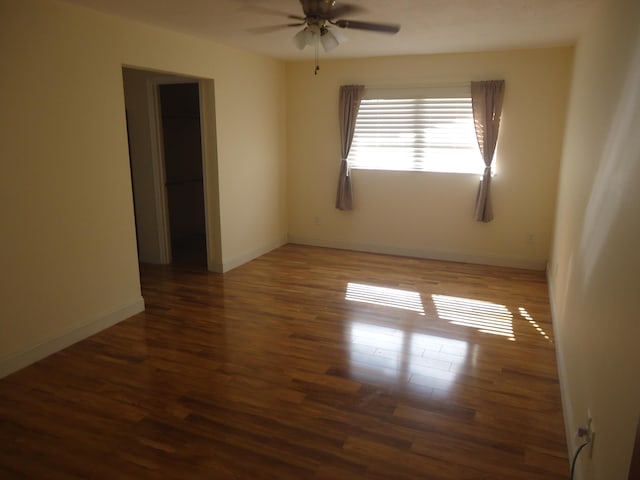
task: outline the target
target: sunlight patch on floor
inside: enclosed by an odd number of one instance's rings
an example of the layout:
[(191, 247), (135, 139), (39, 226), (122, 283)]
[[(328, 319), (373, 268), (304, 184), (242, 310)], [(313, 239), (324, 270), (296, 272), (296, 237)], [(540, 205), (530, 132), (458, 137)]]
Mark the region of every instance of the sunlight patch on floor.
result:
[(364, 284), (349, 282), (347, 288), (345, 299), (349, 301), (359, 302), (401, 309), (417, 312), (421, 315), (425, 315), (424, 307), (419, 293), (414, 291), (368, 285)]
[(448, 321), (453, 324), (463, 326), (475, 328), (484, 333), (502, 336), (509, 338), (509, 340), (514, 341), (515, 337), (513, 329), (513, 316), (506, 306), (490, 302), (476, 300), (467, 298), (442, 295), (432, 295), (433, 301), (440, 319)]
[(538, 331), (545, 339), (551, 343), (554, 343), (544, 330), (540, 327), (538, 323), (536, 323), (532, 317), (525, 308), (519, 306), (519, 312), (522, 317), (528, 321), (530, 325)]

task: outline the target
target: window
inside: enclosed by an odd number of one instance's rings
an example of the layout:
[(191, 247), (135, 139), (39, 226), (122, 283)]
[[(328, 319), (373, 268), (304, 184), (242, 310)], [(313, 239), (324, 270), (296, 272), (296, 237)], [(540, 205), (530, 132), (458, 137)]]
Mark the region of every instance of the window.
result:
[(415, 89), (368, 89), (361, 104), (356, 123), (353, 141), (348, 159), (349, 165), (353, 169), (448, 172), (482, 174), (484, 165), (478, 146), (474, 126), (470, 89), (469, 85), (461, 87), (430, 87)]

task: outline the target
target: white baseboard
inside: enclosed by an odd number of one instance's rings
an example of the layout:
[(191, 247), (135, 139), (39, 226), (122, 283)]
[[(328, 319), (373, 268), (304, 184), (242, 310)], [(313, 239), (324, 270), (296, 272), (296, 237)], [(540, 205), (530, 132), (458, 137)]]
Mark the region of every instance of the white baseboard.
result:
[(463, 252), (428, 249), (414, 249), (391, 246), (337, 241), (331, 241), (295, 236), (289, 236), (289, 243), (342, 249), (374, 253), (439, 260), (508, 267), (542, 271), (546, 268), (547, 260), (494, 255), (472, 254)]
[[(288, 239), (282, 238), (258, 248), (229, 259), (224, 259), (223, 261), (221, 270), (213, 270), (216, 271), (227, 272), (239, 266), (257, 258), (269, 252), (286, 244)], [(218, 267), (217, 263), (214, 267)]]
[(207, 270), (211, 272), (218, 273), (223, 273), (224, 271), (224, 267), (223, 263), (216, 261), (209, 260), (207, 264)]
[(130, 302), (98, 315), (88, 320), (82, 325), (27, 349), (0, 359), (0, 379), (38, 361), (71, 345), (103, 330), (144, 310), (144, 299), (140, 296)]
[(563, 352), (561, 349), (562, 342), (559, 335), (557, 327), (557, 307), (554, 293), (555, 289), (555, 279), (551, 268), (547, 268), (547, 280), (552, 326), (553, 330), (556, 359), (562, 406), (568, 456), (570, 458), (575, 448), (574, 441), (574, 431), (570, 421), (573, 417), (573, 410), (568, 387), (566, 381), (566, 372)]

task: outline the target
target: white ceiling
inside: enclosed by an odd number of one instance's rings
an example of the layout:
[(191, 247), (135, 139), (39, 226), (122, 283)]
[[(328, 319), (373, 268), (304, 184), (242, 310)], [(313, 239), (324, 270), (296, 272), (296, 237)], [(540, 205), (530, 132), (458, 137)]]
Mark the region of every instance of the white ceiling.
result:
[[(395, 35), (349, 30), (341, 30), (349, 39), (330, 53), (321, 54), (328, 57), (356, 57), (409, 54), (442, 53), (552, 46), (573, 43), (576, 39), (594, 0), (345, 0), (337, 0), (336, 4), (347, 3), (365, 8), (365, 13), (348, 16), (353, 20), (401, 24), (401, 31)], [(300, 28), (292, 27), (268, 33), (254, 33), (251, 29), (293, 22), (275, 12), (298, 15), (303, 12), (298, 0), (63, 0), (67, 2), (179, 32), (206, 38), (221, 43), (283, 59), (313, 58), (313, 53), (307, 49), (300, 51), (292, 44), (292, 37)]]

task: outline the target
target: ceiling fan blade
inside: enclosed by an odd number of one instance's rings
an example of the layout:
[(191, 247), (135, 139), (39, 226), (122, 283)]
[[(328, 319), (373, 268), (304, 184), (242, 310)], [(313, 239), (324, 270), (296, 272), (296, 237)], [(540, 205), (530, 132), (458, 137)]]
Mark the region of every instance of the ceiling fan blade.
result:
[(338, 17), (342, 17), (346, 15), (359, 14), (366, 13), (367, 10), (357, 5), (349, 4), (342, 4), (332, 8), (329, 13), (328, 19), (332, 20)]
[(293, 23), (277, 25), (273, 25), (260, 27), (256, 27), (247, 29), (248, 32), (256, 34), (264, 34), (286, 29), (292, 27), (297, 27), (301, 26), (305, 24), (304, 22), (300, 23)]
[(305, 19), (305, 17), (297, 15), (293, 15), (286, 12), (265, 7), (254, 5), (247, 5), (241, 8), (244, 10), (251, 11), (258, 13), (269, 15), (282, 17), (294, 20), (299, 20), (301, 21)]
[(332, 22), (335, 25), (341, 28), (357, 29), (362, 30), (373, 31), (377, 32), (395, 34), (400, 30), (400, 26), (392, 24), (386, 24), (366, 22), (351, 20), (339, 19)]

